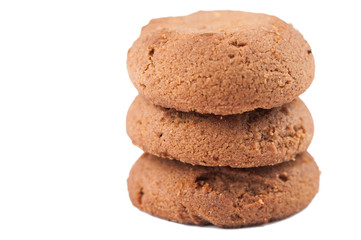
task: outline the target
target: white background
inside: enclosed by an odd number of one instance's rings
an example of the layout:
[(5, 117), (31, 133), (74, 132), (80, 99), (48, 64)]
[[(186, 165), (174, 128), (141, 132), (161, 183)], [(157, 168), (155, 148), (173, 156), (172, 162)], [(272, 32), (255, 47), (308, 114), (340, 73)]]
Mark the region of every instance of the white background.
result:
[[(131, 1), (0, 1), (0, 239), (191, 239), (195, 238), (210, 239), (238, 238), (243, 239), (301, 239), (333, 236), (343, 238), (360, 239), (360, 171), (361, 166), (360, 147), (361, 61), (360, 10), (355, 1), (218, 1)], [(211, 227), (193, 227), (165, 221), (143, 213), (133, 207), (128, 197), (126, 181), (131, 166), (141, 154), (140, 150), (133, 146), (125, 131), (125, 120), (127, 109), (137, 93), (128, 77), (126, 67), (126, 52), (139, 35), (140, 29), (152, 18), (189, 14), (201, 10), (240, 10), (273, 14), (292, 24), (302, 33), (311, 46), (316, 62), (316, 77), (310, 88), (302, 97), (313, 115), (315, 123), (315, 137), (308, 151), (314, 156), (322, 171), (320, 192), (306, 210), (286, 220), (261, 227), (227, 230)]]

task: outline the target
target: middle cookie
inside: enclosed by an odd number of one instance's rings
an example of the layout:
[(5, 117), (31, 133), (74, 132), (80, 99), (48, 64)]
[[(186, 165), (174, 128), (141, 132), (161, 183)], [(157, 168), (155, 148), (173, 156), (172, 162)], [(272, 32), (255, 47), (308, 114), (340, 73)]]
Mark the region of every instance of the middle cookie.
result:
[(313, 123), (312, 116), (303, 102), (298, 98), (292, 102), (273, 109), (259, 109), (241, 114), (223, 116), (190, 112), (186, 113), (160, 107), (152, 104), (142, 96), (138, 96), (131, 105), (127, 117), (127, 132), (133, 143), (145, 151), (157, 156), (178, 160), (195, 165), (214, 166), (228, 166), (238, 168), (243, 168), (272, 165), (293, 159), (299, 153), (306, 151), (313, 137)]

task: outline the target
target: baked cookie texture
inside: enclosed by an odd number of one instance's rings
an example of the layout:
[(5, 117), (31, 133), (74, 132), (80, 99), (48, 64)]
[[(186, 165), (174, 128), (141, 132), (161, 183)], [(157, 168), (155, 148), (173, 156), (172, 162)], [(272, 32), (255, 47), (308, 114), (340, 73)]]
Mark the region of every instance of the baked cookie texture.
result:
[(156, 105), (174, 109), (185, 112), (191, 111), (224, 115), (241, 113), (259, 108), (269, 109), (283, 105), (290, 102), (306, 90), (313, 80), (315, 67), (312, 52), (310, 47), (301, 34), (290, 25), (276, 17), (268, 15), (236, 11), (216, 11), (206, 12), (202, 11), (183, 17), (170, 17), (151, 20), (149, 24), (143, 27), (140, 35), (128, 52), (127, 66), (130, 78), (139, 92)]
[(172, 109), (168, 109), (153, 105), (142, 96), (138, 96), (130, 106), (127, 117), (127, 132), (133, 143), (145, 151), (160, 157), (175, 159), (195, 165), (216, 166), (229, 166), (239, 168), (262, 166), (275, 164), (295, 158), (296, 154), (306, 151), (312, 139), (314, 128), (311, 114), (303, 102), (298, 98), (291, 102), (280, 107), (267, 110), (259, 109), (241, 114), (222, 116), (209, 114), (205, 115), (192, 112), (179, 112)]
[(128, 180), (128, 188), (131, 200), (134, 206), (147, 213), (168, 220), (188, 224), (204, 225), (211, 224), (221, 227), (242, 227), (262, 224), (277, 220), (283, 219), (298, 212), (307, 206), (318, 191), (320, 173), (316, 164), (309, 153), (303, 153), (297, 156), (295, 161), (289, 161), (273, 166), (255, 168), (239, 169), (224, 167), (212, 167), (194, 166), (174, 160), (163, 159), (146, 153), (140, 157), (131, 170)]

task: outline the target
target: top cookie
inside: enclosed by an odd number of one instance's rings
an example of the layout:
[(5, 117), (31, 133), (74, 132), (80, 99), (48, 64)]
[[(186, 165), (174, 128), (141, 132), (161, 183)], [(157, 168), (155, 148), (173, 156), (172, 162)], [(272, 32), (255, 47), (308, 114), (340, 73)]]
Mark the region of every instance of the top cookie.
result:
[(240, 113), (258, 108), (268, 109), (289, 103), (308, 88), (314, 78), (314, 61), (310, 47), (299, 32), (290, 25), (276, 17), (267, 15), (235, 11), (221, 11), (205, 12), (201, 11), (184, 17), (174, 17), (155, 19), (143, 28), (140, 36), (129, 50), (127, 64), (130, 77), (138, 91), (154, 104), (186, 112), (191, 111), (224, 115)]

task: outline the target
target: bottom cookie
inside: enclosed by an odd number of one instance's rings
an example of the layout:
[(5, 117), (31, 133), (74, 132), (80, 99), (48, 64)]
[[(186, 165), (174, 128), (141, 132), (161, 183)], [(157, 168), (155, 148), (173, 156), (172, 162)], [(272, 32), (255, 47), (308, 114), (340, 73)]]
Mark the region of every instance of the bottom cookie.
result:
[(188, 224), (204, 225), (211, 224), (221, 227), (240, 227), (264, 224), (273, 221), (283, 219), (298, 212), (307, 206), (318, 192), (320, 172), (315, 162), (310, 154), (306, 153), (299, 154), (294, 161), (289, 161), (273, 166), (243, 169), (237, 169), (226, 167), (212, 167), (194, 166), (175, 160), (164, 159), (145, 153), (140, 157), (131, 170), (128, 180), (128, 191), (133, 205), (141, 210), (150, 214), (168, 220)]

